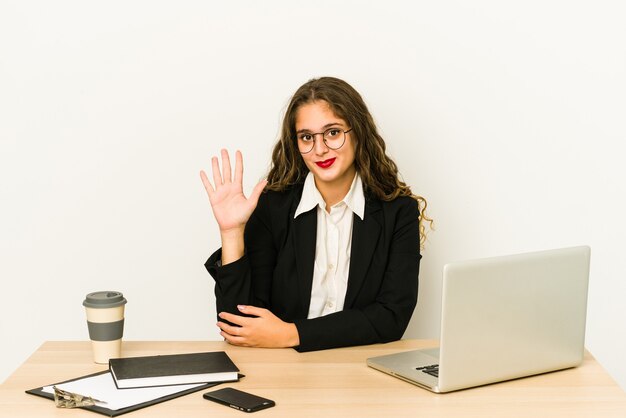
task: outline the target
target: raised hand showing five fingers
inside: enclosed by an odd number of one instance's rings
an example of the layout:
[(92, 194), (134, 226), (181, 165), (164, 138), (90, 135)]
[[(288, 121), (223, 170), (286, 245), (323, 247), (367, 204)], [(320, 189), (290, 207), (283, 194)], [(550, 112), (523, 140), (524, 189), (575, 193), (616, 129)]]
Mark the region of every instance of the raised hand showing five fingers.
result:
[(212, 209), (222, 235), (234, 232), (242, 233), (246, 223), (250, 217), (267, 182), (263, 180), (256, 185), (247, 199), (244, 194), (242, 185), (243, 175), (243, 159), (240, 151), (236, 151), (235, 169), (233, 178), (229, 155), (226, 149), (221, 149), (222, 168), (221, 172), (217, 156), (212, 157), (212, 163), (213, 185), (204, 171), (199, 173), (208, 195)]

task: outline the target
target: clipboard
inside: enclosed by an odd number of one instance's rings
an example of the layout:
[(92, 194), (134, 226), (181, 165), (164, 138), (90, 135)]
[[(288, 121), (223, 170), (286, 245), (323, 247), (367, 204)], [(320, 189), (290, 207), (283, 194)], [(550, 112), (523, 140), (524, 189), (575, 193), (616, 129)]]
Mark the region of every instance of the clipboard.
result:
[[(115, 417), (130, 412), (173, 399), (224, 383), (226, 382), (212, 382), (195, 385), (191, 385), (191, 389), (188, 385), (181, 385), (181, 390), (174, 386), (169, 386), (164, 390), (170, 393), (163, 396), (149, 397), (148, 400), (136, 403), (122, 408), (114, 409), (104, 406), (97, 405), (80, 407), (80, 409), (84, 409), (111, 417)], [(95, 373), (37, 388), (24, 391), (29, 394), (46, 398), (54, 401), (54, 394), (45, 391), (45, 388), (74, 382), (74, 383), (99, 376), (107, 373), (111, 379), (111, 384), (115, 385), (108, 369), (104, 371)], [(132, 391), (136, 389), (115, 389), (119, 391)], [(80, 393), (87, 396), (91, 396), (90, 394), (86, 394)], [(243, 378), (243, 375), (238, 376)]]

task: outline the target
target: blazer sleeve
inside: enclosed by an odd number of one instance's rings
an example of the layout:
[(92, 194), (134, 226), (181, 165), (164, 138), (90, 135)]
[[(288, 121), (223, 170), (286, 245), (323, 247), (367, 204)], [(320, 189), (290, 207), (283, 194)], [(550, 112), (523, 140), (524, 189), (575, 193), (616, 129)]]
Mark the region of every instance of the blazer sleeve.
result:
[[(221, 265), (221, 248), (214, 252), (205, 263), (206, 268), (215, 281), (216, 313), (225, 312), (241, 315), (237, 308), (238, 304), (243, 304), (269, 308), (269, 297), (271, 290), (271, 277), (276, 257), (276, 251), (274, 247), (268, 213), (268, 207), (267, 194), (263, 193), (260, 198), (257, 207), (246, 225), (244, 241), (246, 246), (245, 253), (240, 259), (225, 265)], [(252, 263), (254, 267), (254, 273), (251, 268)]]
[(375, 299), (363, 304), (321, 317), (294, 321), (298, 329), (300, 340), (300, 346), (295, 348), (299, 351), (307, 351), (346, 346), (388, 342), (402, 338), (410, 320), (417, 302), (419, 265), (421, 257), (419, 245), (419, 227), (417, 202), (413, 199), (406, 199), (398, 211), (392, 236), (388, 245), (388, 260), (381, 283)]

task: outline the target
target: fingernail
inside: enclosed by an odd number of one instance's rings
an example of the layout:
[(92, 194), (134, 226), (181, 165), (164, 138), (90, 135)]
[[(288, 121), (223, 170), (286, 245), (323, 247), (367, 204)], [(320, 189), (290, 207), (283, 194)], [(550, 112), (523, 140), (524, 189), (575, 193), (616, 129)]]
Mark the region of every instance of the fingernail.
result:
[(240, 311), (244, 311), (246, 308), (246, 306), (244, 305), (237, 305), (237, 307)]

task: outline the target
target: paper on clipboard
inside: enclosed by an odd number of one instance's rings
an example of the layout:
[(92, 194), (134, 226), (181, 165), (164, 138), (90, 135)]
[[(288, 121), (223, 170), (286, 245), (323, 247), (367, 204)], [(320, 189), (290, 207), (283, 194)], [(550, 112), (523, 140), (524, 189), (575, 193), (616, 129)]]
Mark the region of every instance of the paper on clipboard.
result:
[(96, 403), (96, 405), (115, 410), (131, 407), (140, 404), (153, 401), (163, 397), (170, 396), (183, 391), (206, 386), (204, 383), (196, 384), (169, 386), (128, 389), (117, 389), (109, 372), (88, 376), (72, 381), (43, 387), (42, 391), (53, 395), (54, 391), (53, 386), (68, 391), (97, 399), (106, 403)]
[[(196, 384), (127, 389), (116, 389), (111, 373), (107, 370), (65, 381), (24, 391), (29, 394), (46, 398), (54, 401), (54, 387), (76, 394), (87, 396), (106, 402), (107, 403), (97, 403), (91, 406), (79, 406), (82, 409), (109, 416), (114, 417), (170, 400), (227, 382), (216, 382)], [(237, 381), (245, 375), (239, 374), (237, 379), (232, 381)], [(93, 392), (88, 394), (83, 392)]]

